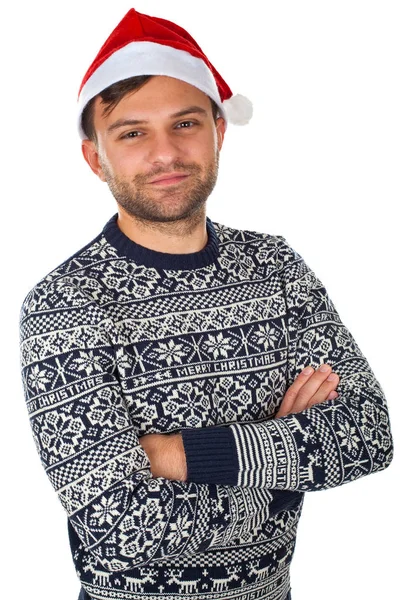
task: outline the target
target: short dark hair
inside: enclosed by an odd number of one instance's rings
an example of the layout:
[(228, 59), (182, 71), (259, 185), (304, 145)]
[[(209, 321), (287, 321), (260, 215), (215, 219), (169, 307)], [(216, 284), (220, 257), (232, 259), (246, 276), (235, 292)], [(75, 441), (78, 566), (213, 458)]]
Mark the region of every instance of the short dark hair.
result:
[[(82, 128), (87, 138), (97, 143), (97, 138), (94, 126), (94, 117), (93, 110), (95, 101), (98, 96), (101, 97), (102, 102), (105, 106), (104, 113), (106, 116), (121, 101), (124, 96), (131, 92), (139, 89), (153, 77), (153, 75), (142, 75), (125, 79), (117, 82), (109, 86), (89, 101), (83, 110), (81, 120)], [(210, 99), (214, 121), (219, 117), (219, 107), (213, 99), (209, 98)]]

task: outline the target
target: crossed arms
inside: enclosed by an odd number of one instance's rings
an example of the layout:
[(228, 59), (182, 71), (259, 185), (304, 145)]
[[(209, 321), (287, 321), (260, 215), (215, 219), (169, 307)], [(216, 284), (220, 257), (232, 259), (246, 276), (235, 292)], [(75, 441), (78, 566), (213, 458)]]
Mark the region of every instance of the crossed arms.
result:
[[(279, 409), (275, 416), (277, 418), (302, 411), (324, 401), (335, 399), (338, 395), (335, 390), (340, 378), (334, 373), (329, 365), (324, 364), (316, 371), (311, 367), (306, 367), (298, 376), (292, 385), (287, 389)], [(149, 458), (152, 477), (163, 477), (170, 480), (187, 481), (188, 477), (186, 456), (182, 436), (180, 433), (172, 435), (164, 434), (146, 434), (138, 440)]]
[[(237, 423), (224, 427), (182, 430), (189, 476), (182, 471), (176, 479), (163, 476), (152, 477), (150, 460), (132, 423), (118, 376), (117, 359), (112, 341), (114, 324), (91, 297), (74, 284), (73, 274), (44, 281), (26, 299), (21, 316), (23, 382), (34, 437), (43, 465), (82, 544), (106, 570), (121, 571), (167, 557), (192, 554), (238, 540), (300, 497), (302, 491), (326, 489), (387, 467), (392, 457), (392, 443), (385, 397), (365, 358), (341, 320), (322, 285), (300, 257), (286, 243), (281, 244), (280, 259), (289, 317), (289, 348), (286, 383), (301, 381), (303, 368), (328, 363), (340, 379), (337, 398), (304, 406), (282, 403), (277, 418), (255, 423)], [(161, 436), (165, 440), (179, 442), (179, 437)]]

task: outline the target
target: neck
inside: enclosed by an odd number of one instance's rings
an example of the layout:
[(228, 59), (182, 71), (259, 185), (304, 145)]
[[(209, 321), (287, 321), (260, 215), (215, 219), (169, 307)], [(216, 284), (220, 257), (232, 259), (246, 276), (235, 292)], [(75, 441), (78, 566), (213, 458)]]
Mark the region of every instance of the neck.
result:
[(200, 251), (207, 245), (207, 239), (206, 220), (205, 207), (189, 217), (177, 221), (165, 222), (146, 221), (130, 215), (120, 206), (118, 209), (118, 227), (128, 238), (146, 248), (160, 252), (175, 254), (186, 254)]

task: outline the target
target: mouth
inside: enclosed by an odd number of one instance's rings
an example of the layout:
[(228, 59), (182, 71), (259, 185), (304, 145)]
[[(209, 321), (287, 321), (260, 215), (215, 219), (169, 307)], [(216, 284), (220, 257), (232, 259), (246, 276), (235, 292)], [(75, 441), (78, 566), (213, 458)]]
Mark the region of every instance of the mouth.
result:
[(178, 184), (186, 179), (189, 175), (185, 174), (175, 173), (167, 174), (160, 176), (160, 177), (149, 182), (149, 184), (157, 186), (174, 185)]

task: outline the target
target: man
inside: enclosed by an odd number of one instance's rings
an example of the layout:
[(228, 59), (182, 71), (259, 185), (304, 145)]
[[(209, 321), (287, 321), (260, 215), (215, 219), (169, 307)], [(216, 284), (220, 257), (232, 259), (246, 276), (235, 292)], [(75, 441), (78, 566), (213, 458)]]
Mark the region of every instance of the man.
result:
[(84, 157), (95, 174), (110, 186), (119, 210), (95, 239), (43, 279), (26, 298), (21, 315), (23, 379), (32, 428), (41, 459), (67, 513), (73, 560), (82, 585), (80, 598), (136, 600), (140, 598), (255, 599), (284, 600), (290, 597), (289, 571), (305, 492), (330, 488), (387, 467), (392, 459), (392, 441), (385, 397), (367, 361), (337, 313), (322, 284), (283, 237), (233, 229), (206, 218), (206, 201), (215, 184), (227, 122), (246, 123), (252, 114), (244, 98), (233, 98), (231, 90), (185, 30), (167, 21), (130, 10), (108, 39), (84, 77), (80, 91), (79, 126)]

